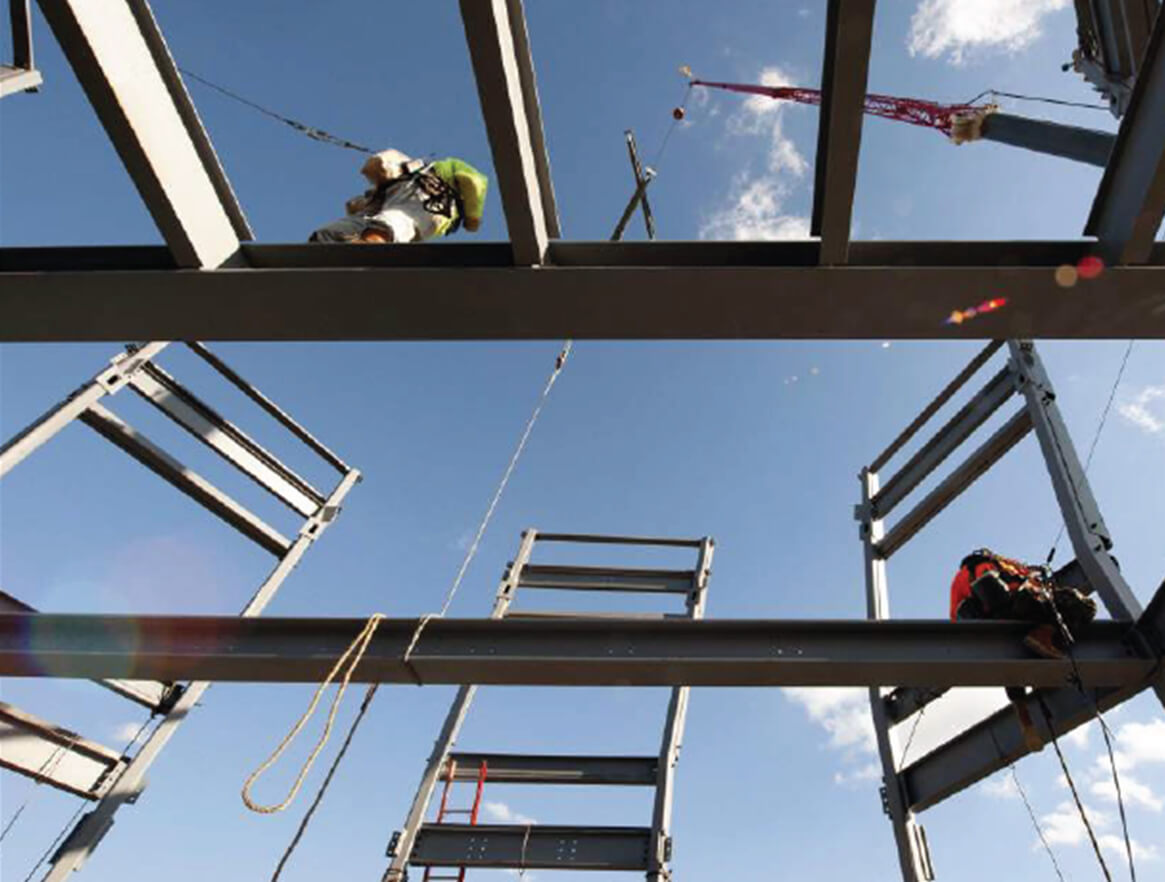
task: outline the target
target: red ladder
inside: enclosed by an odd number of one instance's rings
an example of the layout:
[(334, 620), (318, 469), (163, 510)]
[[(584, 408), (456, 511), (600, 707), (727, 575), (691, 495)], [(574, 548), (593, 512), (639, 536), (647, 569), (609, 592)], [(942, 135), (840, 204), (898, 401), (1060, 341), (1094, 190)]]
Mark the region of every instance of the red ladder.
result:
[[(446, 815), (469, 815), (469, 825), (476, 825), (488, 770), (486, 761), (481, 762), (477, 776), (474, 800), (471, 809), (448, 809), (447, 804), (451, 787), (455, 780), (456, 761), (449, 758), (441, 800), (436, 820), (437, 825), (445, 822)], [(433, 875), (433, 867), (426, 867), (422, 882), (437, 882), (437, 880), (446, 880), (464, 882), (466, 873), (466, 867), (460, 867), (456, 875)]]

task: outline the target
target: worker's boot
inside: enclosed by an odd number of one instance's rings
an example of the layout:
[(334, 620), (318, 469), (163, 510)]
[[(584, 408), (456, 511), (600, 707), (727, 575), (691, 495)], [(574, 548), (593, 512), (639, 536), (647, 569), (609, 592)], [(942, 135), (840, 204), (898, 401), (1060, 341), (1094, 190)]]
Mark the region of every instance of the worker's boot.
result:
[(1024, 638), (1023, 643), (1029, 650), (1046, 659), (1062, 660), (1066, 656), (1060, 646), (1055, 626), (1048, 624), (1044, 624), (1032, 629)]

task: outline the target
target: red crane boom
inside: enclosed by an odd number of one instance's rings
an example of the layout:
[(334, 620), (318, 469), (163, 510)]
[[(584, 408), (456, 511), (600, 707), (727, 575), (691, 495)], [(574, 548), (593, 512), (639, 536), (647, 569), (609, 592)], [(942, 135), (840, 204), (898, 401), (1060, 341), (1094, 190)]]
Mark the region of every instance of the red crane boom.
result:
[[(935, 129), (950, 137), (955, 138), (954, 128), (959, 122), (980, 119), (985, 112), (993, 109), (993, 105), (953, 104), (942, 104), (924, 100), (873, 94), (866, 94), (864, 104), (864, 112), (871, 115)], [(797, 87), (772, 87), (760, 85), (713, 82), (695, 79), (691, 85), (743, 93), (762, 95), (778, 100), (786, 100), (804, 104), (821, 105), (821, 90)]]

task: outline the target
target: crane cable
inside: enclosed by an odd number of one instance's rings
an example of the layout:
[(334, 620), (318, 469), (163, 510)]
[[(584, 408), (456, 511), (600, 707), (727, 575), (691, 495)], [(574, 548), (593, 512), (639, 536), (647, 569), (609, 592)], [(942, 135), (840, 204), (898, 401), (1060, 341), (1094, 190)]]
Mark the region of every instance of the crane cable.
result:
[[(312, 766), (328, 741), (339, 706), (352, 676), (385, 615), (376, 612), (341, 656), (315, 692), (306, 710), (273, 752), (245, 781), (241, 795), (246, 808), (261, 814), (274, 814), (287, 808), (295, 798)], [(447, 613), (480, 546), (483, 537), (523, 453), (550, 394), (565, 366), (573, 347), (573, 341), (568, 339), (563, 344), (554, 366), (531, 414), (439, 611), (421, 618), (402, 657), (403, 662), (420, 684), (420, 680), (410, 662), (411, 655), (428, 623), (434, 618), (441, 618)], [(282, 801), (272, 804), (257, 804), (251, 797), (250, 792), (255, 783), (279, 758), (314, 714), (323, 692), (339, 674), (341, 680), (329, 711), (324, 730), (299, 772), (291, 788)], [(312, 803), (276, 867), (272, 880), (276, 881), (305, 832), (377, 691), (378, 683), (369, 685), (359, 711), (350, 726), (343, 743)]]
[(283, 123), (300, 133), (316, 141), (370, 155), (376, 152), (370, 148), (279, 113), (236, 93), (185, 68), (178, 67), (179, 71), (186, 76), (215, 91), (264, 115)]

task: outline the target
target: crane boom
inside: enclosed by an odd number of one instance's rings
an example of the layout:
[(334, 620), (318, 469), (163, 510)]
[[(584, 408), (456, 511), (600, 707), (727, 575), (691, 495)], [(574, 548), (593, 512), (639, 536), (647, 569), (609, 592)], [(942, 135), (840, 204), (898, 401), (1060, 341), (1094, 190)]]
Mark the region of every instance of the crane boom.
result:
[[(950, 137), (955, 138), (955, 127), (960, 121), (981, 119), (983, 115), (993, 109), (994, 105), (954, 104), (943, 104), (924, 100), (873, 94), (866, 94), (864, 102), (864, 112), (870, 115), (935, 129)], [(761, 85), (714, 82), (695, 79), (691, 85), (743, 93), (762, 95), (778, 100), (786, 100), (804, 104), (821, 105), (821, 90), (798, 87), (773, 87)]]

